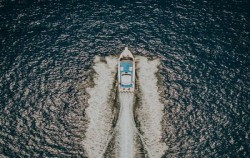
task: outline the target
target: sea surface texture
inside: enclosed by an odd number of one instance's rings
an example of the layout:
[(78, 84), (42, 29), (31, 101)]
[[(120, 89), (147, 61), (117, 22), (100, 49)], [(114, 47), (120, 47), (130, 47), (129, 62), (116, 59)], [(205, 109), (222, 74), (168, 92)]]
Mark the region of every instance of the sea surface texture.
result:
[(86, 95), (82, 87), (86, 80), (91, 74), (87, 73), (93, 67), (95, 56), (107, 56), (120, 54), (127, 45), (133, 54), (153, 58), (160, 58), (162, 63), (158, 71), (165, 79), (158, 84), (164, 91), (161, 96), (165, 99), (163, 120), (161, 120), (162, 128), (162, 140), (166, 145), (163, 157), (250, 157), (250, 71), (249, 0), (206, 0), (197, 1), (193, 0), (141, 1), (103, 1), (89, 2), (77, 0), (65, 1), (49, 1), (41, 0), (37, 2), (13, 0), (0, 0), (0, 157), (86, 157), (86, 151), (84, 143), (89, 122), (86, 113)]

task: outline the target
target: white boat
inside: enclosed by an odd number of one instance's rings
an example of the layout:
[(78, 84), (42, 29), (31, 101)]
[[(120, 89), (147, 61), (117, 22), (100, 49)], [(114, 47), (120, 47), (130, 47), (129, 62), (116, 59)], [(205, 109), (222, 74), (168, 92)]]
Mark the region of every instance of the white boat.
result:
[(119, 86), (118, 84), (119, 92), (126, 92), (133, 93), (135, 89), (135, 61), (134, 57), (130, 51), (129, 52), (128, 47), (125, 47), (125, 49), (121, 54), (119, 58), (118, 65), (118, 78)]

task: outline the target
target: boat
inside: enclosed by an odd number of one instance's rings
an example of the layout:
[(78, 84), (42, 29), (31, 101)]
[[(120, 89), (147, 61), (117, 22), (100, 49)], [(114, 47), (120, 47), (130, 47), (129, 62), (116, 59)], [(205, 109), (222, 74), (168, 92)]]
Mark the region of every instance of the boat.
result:
[(119, 81), (118, 89), (119, 87), (119, 92), (126, 93), (133, 93), (135, 89), (135, 59), (131, 52), (128, 49), (128, 47), (125, 47), (124, 51), (121, 54), (119, 58), (118, 65), (118, 83)]

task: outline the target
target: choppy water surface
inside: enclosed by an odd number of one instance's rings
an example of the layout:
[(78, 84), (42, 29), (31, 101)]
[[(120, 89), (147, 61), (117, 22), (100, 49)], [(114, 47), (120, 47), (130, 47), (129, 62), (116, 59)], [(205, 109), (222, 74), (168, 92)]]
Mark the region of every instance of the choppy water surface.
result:
[(193, 1), (141, 2), (126, 3), (121, 1), (88, 3), (75, 1), (65, 3), (61, 2), (41, 2), (33, 3), (2, 1), (0, 3), (0, 99), (0, 156), (13, 157), (36, 157), (40, 156), (47, 157), (57, 156), (58, 157), (85, 156), (85, 150), (82, 142), (85, 136), (87, 120), (85, 114), (84, 92), (79, 88), (88, 76), (87, 72), (91, 66), (95, 55), (110, 55), (119, 54), (126, 44), (134, 54), (146, 56), (156, 56), (164, 60), (160, 73), (166, 77), (163, 83), (166, 90), (164, 98), (168, 100), (165, 106), (163, 124), (163, 140), (167, 146), (164, 157), (248, 157), (250, 149), (249, 141), (250, 129), (250, 105), (249, 96), (250, 82), (249, 29), (249, 15), (246, 1), (242, 0), (238, 1), (207, 1), (199, 2)]

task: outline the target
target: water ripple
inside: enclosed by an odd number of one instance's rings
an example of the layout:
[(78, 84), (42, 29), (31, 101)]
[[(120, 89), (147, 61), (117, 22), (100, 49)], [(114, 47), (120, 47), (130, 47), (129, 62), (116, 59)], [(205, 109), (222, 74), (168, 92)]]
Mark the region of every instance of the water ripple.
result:
[(164, 127), (164, 140), (167, 146), (164, 157), (249, 157), (249, 104), (250, 73), (249, 68), (249, 24), (247, 20), (248, 14), (246, 1), (242, 0), (222, 1), (181, 1), (115, 2), (89, 2), (83, 3), (79, 1), (63, 2), (46, 2), (4, 1), (0, 2), (1, 15), (0, 20), (0, 125), (0, 156), (13, 157), (84, 157), (85, 153), (82, 143), (86, 129), (85, 106), (83, 100), (84, 93), (78, 87), (87, 77), (86, 73), (93, 63), (94, 55), (111, 55), (120, 53), (125, 45), (129, 45), (131, 51), (138, 55), (153, 56), (163, 59), (162, 73), (166, 79), (163, 83), (165, 88), (165, 98), (169, 101), (165, 106), (163, 123)]

